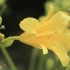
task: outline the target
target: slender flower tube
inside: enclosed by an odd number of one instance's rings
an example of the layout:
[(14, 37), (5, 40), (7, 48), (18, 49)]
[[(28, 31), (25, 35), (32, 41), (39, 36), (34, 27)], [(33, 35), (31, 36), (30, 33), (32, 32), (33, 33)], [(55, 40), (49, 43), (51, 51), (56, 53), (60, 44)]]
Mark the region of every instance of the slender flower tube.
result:
[(51, 4), (50, 7), (50, 9), (48, 13), (47, 17), (40, 22), (36, 19), (34, 18), (29, 17), (24, 19), (24, 20), (21, 21), (19, 25), (21, 29), (25, 31), (25, 32), (20, 35), (20, 37), (19, 37), (21, 42), (28, 44), (35, 47), (43, 50), (43, 54), (47, 54), (48, 53), (48, 49), (53, 51), (60, 59), (63, 65), (63, 66), (67, 66), (67, 65), (69, 62), (69, 58), (67, 54), (66, 48), (61, 44), (64, 43), (69, 43), (70, 41), (70, 35), (67, 34), (63, 32), (65, 28), (68, 24), (70, 20), (70, 17), (66, 15), (61, 11), (58, 11), (56, 14), (52, 15), (54, 10), (54, 8)]

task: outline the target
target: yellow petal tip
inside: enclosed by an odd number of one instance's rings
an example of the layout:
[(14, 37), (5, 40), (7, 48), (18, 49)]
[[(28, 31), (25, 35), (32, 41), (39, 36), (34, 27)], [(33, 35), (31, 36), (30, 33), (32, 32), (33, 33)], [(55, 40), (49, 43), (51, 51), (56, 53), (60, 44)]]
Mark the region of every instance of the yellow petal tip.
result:
[(40, 44), (42, 48), (43, 52), (43, 54), (47, 54), (48, 52), (47, 48), (44, 46)]

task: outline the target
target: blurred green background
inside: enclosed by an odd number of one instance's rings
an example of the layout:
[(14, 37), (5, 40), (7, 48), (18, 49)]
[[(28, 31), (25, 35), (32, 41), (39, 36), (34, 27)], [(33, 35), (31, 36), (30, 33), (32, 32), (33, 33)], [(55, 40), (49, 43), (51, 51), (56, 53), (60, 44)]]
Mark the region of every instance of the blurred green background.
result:
[[(5, 37), (16, 35), (20, 35), (23, 31), (19, 28), (19, 22), (23, 19), (27, 17), (31, 17), (38, 18), (42, 15), (44, 15), (44, 7), (43, 6), (46, 0), (6, 0), (5, 2), (6, 8), (1, 15), (3, 20), (2, 24), (5, 25), (6, 29), (4, 30), (0, 30), (1, 32), (5, 34)], [(30, 46), (25, 44), (20, 43), (19, 41), (15, 41), (12, 46), (8, 47), (7, 49), (12, 59), (17, 67), (18, 68), (20, 68), (17, 70), (24, 70), (22, 69), (28, 70), (29, 65), (31, 56), (32, 48), (34, 48)], [(6, 69), (6, 67), (10, 67), (9, 66), (4, 56), (1, 51), (0, 49), (0, 65), (6, 64), (7, 66), (6, 65), (5, 69), (3, 68), (5, 70), (6, 70)], [(0, 9), (2, 9), (2, 5), (1, 4)], [(7, 69), (8, 70), (12, 70), (11, 69)]]
[[(50, 3), (51, 4), (55, 6), (55, 10), (54, 13), (60, 10), (61, 10), (68, 13), (69, 15), (70, 11), (70, 0), (2, 0), (4, 1), (2, 5), (0, 1), (0, 17), (1, 15), (3, 20), (2, 24), (5, 25), (6, 29), (4, 30), (0, 30), (1, 32), (5, 34), (5, 37), (17, 35), (19, 35), (23, 32), (19, 27), (19, 22), (25, 18), (28, 17), (33, 17), (38, 19), (38, 18), (42, 16), (46, 16), (49, 8)], [(42, 51), (32, 47), (32, 46), (27, 45), (19, 42), (20, 41), (15, 41), (11, 46), (6, 48), (15, 64), (18, 70), (70, 70), (70, 65), (66, 66), (68, 67), (63, 67), (59, 59), (53, 52), (49, 50), (49, 53), (47, 55), (43, 55), (42, 52)], [(11, 70), (1, 50), (0, 51), (0, 65), (7, 64), (5, 65), (8, 65), (1, 70)]]

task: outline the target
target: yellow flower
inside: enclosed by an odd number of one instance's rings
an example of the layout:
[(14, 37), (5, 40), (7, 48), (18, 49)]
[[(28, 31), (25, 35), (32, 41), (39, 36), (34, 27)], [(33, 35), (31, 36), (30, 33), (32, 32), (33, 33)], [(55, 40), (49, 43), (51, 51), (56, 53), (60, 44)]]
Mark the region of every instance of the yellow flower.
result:
[(69, 44), (70, 40), (70, 36), (65, 33), (63, 33), (63, 31), (70, 20), (70, 17), (66, 15), (61, 11), (57, 12), (56, 14), (52, 15), (54, 10), (54, 8), (51, 4), (50, 6), (50, 9), (48, 14), (46, 18), (40, 22), (36, 19), (34, 18), (32, 18), (28, 17), (30, 18), (25, 18), (25, 19), (21, 21), (19, 25), (21, 29), (25, 31), (25, 32), (20, 35), (20, 41), (22, 42), (30, 45), (43, 50), (43, 54), (47, 54), (48, 52), (48, 50), (46, 49), (52, 50), (60, 59), (63, 65), (63, 66), (67, 66), (67, 65), (69, 62), (69, 58), (67, 54), (66, 48), (61, 44), (64, 43), (68, 42)]
[[(70, 35), (70, 22), (66, 27), (63, 32), (67, 34), (69, 37)], [(70, 50), (70, 42), (65, 42), (67, 43), (63, 43), (63, 44), (65, 47), (68, 53)]]
[(38, 20), (41, 21), (46, 17), (44, 16), (40, 16)]

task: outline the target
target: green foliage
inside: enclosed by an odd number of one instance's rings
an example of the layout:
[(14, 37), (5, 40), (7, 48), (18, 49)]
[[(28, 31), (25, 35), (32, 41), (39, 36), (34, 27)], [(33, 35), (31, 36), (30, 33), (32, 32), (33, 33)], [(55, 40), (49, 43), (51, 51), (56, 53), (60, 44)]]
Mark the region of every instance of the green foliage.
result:
[(3, 40), (3, 45), (4, 47), (8, 47), (12, 45), (14, 41), (15, 40), (8, 40), (10, 37), (6, 38)]
[(70, 0), (53, 0), (49, 1), (46, 1), (45, 4), (45, 15), (47, 15), (49, 8), (50, 5), (53, 5), (55, 9), (54, 12), (55, 13), (59, 11), (64, 11), (65, 13), (65, 11), (69, 13), (70, 13)]
[(68, 10), (66, 9), (70, 8), (70, 0), (62, 0), (62, 4), (61, 2), (62, 6), (62, 7), (64, 10)]
[[(29, 66), (29, 70), (32, 70), (30, 69), (35, 70), (70, 70), (70, 64), (68, 64), (68, 66), (66, 68), (62, 66), (59, 59), (56, 55), (54, 56), (52, 56), (54, 54), (51, 53), (44, 56), (45, 55), (41, 54), (39, 50), (35, 48), (34, 48), (32, 52), (31, 59)], [(16, 70), (16, 68), (14, 64), (13, 62), (12, 64), (12, 61), (6, 49), (4, 48), (7, 47), (8, 47), (12, 45), (14, 41), (15, 40), (19, 40), (17, 39), (19, 38), (15, 37), (12, 36), (4, 39), (4, 38), (2, 35), (0, 38), (0, 46), (2, 51), (4, 55), (7, 60), (7, 61), (9, 64), (12, 70)], [(70, 0), (48, 0), (45, 4), (45, 15), (47, 15), (49, 9), (49, 5), (53, 5), (55, 8), (54, 13), (55, 13), (60, 10), (67, 11), (68, 8), (70, 8)], [(5, 12), (8, 16), (9, 12), (11, 12), (11, 10), (7, 7), (6, 3), (5, 5), (6, 0), (0, 0), (0, 6), (2, 6), (2, 9), (0, 11), (0, 15), (2, 15), (4, 11), (5, 11)], [(19, 68), (17, 69), (22, 70), (26, 70), (21, 68), (23, 67), (21, 66), (19, 67), (18, 65)], [(0, 26), (2, 23), (2, 19), (0, 16)], [(4, 70), (8, 70), (9, 69), (5, 68)], [(47, 58), (50, 56), (51, 56), (53, 57)], [(2, 64), (1, 61), (0, 64)], [(5, 66), (7, 67), (9, 66)], [(6, 9), (6, 11), (5, 10)]]

